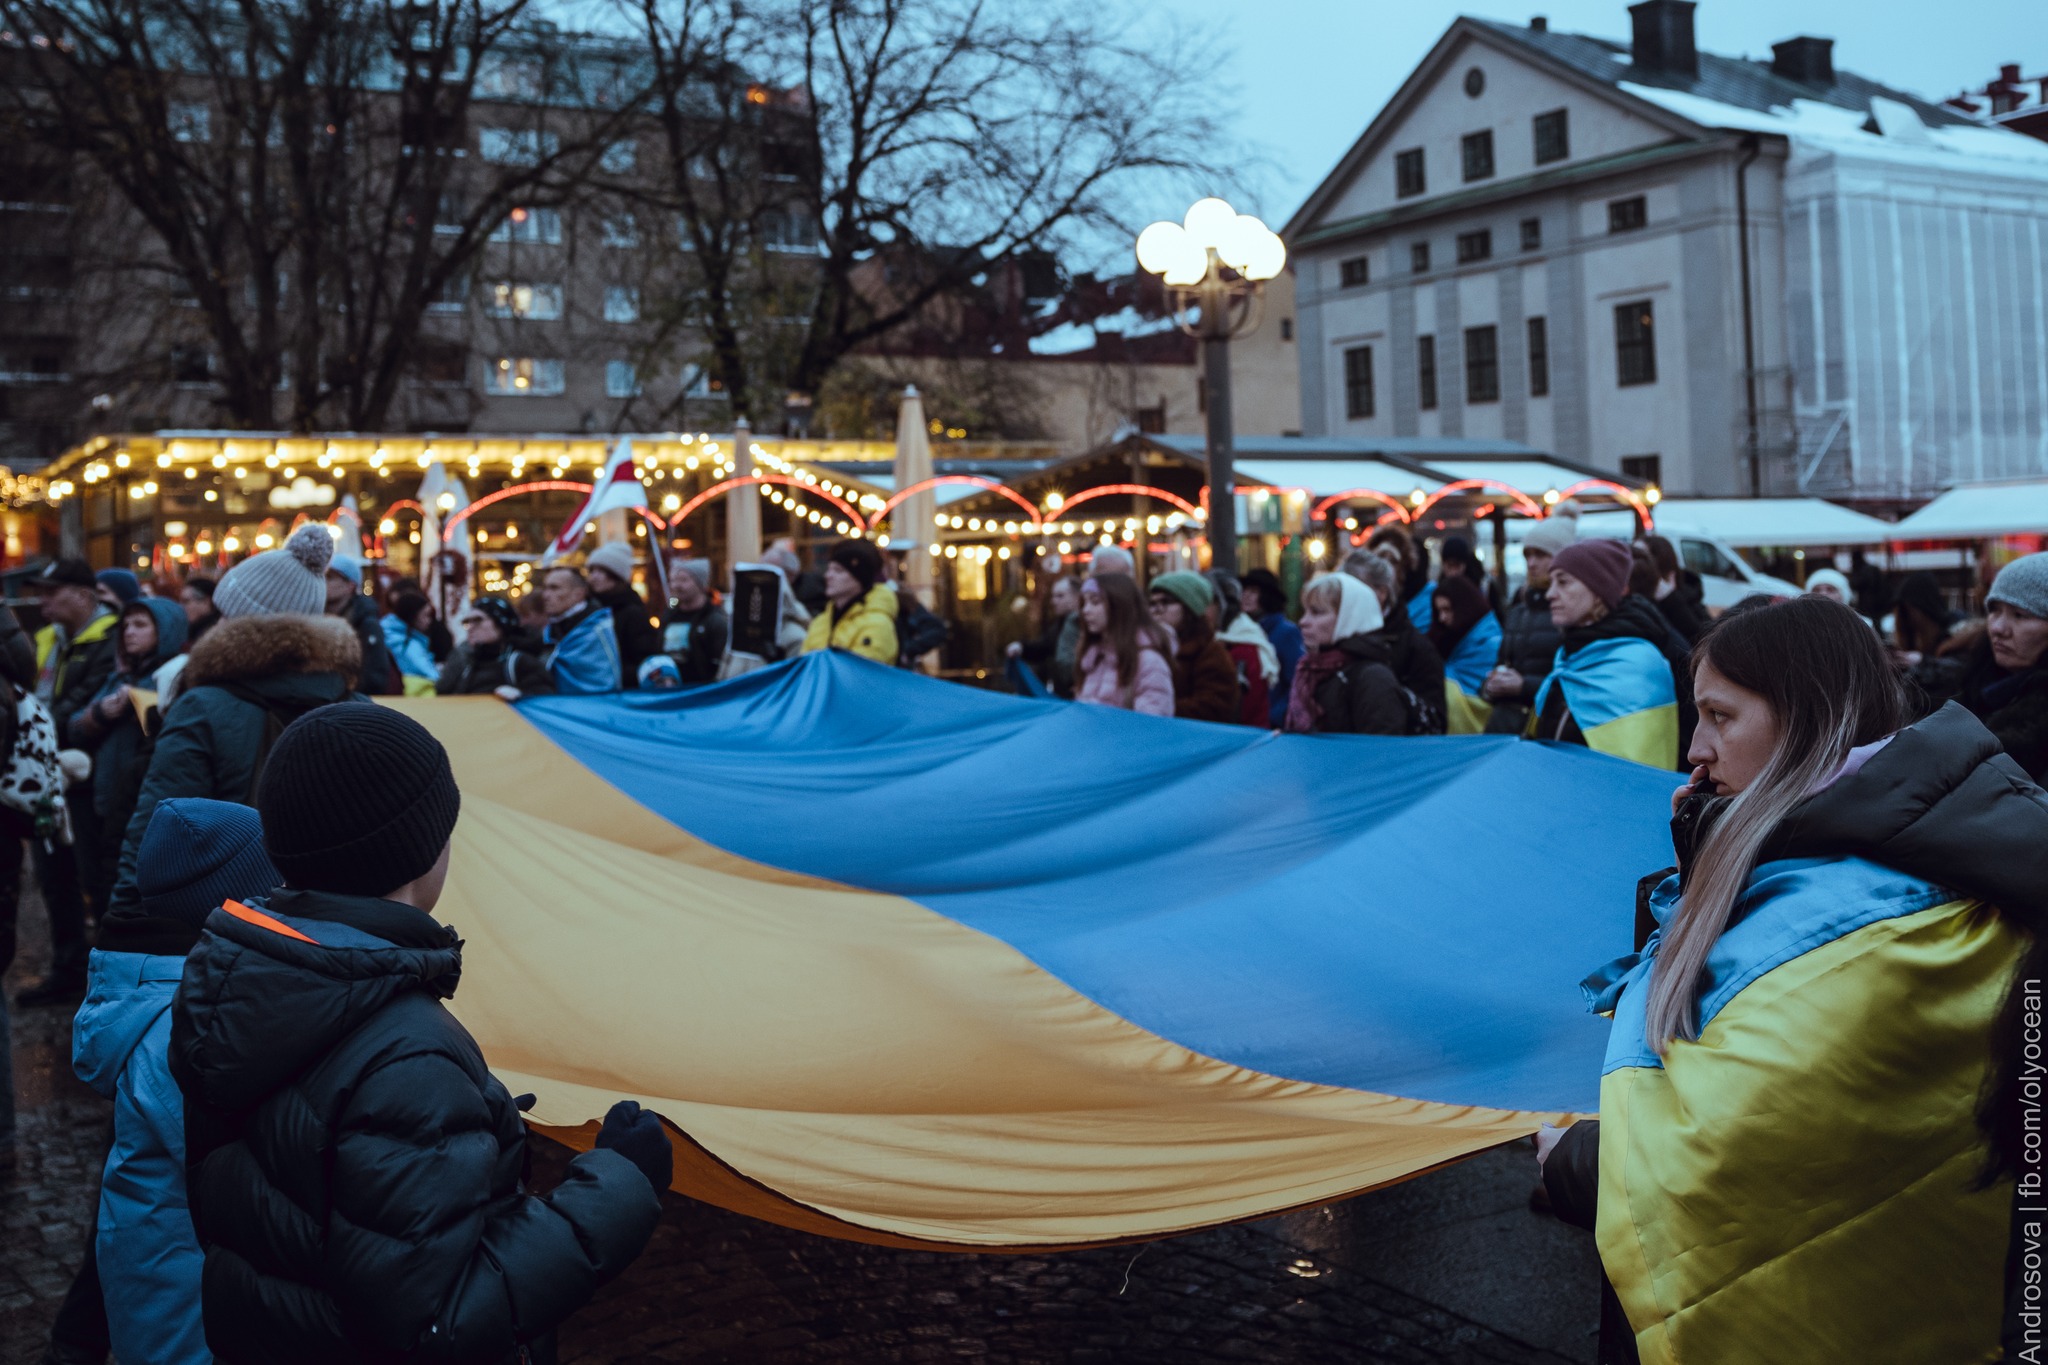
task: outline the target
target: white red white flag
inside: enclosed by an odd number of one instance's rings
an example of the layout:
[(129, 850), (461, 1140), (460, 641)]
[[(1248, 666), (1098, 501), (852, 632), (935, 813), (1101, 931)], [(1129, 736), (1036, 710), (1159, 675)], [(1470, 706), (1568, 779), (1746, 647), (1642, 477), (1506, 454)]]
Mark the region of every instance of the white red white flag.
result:
[(543, 566), (574, 552), (581, 543), (587, 526), (603, 513), (634, 508), (647, 509), (649, 504), (634, 461), (631, 438), (621, 438), (614, 445), (604, 467), (584, 501), (565, 523), (542, 557)]

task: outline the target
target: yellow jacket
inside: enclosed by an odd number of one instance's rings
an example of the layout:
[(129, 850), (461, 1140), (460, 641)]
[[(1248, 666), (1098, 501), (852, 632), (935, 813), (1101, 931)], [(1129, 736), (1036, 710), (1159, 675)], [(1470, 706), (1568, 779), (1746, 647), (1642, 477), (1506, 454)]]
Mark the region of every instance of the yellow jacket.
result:
[(831, 648), (845, 650), (891, 667), (898, 662), (898, 640), (896, 630), (898, 606), (895, 590), (885, 582), (871, 588), (864, 598), (842, 611), (828, 605), (812, 619), (804, 643), (804, 653)]

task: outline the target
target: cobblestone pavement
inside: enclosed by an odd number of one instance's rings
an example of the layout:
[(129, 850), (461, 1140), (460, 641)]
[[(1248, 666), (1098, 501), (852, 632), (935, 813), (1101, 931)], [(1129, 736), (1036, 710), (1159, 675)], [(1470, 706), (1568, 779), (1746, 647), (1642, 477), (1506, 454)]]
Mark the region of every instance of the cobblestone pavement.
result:
[[(986, 1365), (1123, 1365), (1235, 1363), (1577, 1365), (1592, 1361), (1598, 1266), (1589, 1238), (1527, 1209), (1533, 1162), (1520, 1143), (1437, 1173), (1323, 1210), (1130, 1247), (1050, 1256), (966, 1256), (892, 1251), (795, 1233), (672, 1196), (648, 1253), (561, 1332), (564, 1365), (670, 1362), (788, 1365), (966, 1361)], [(12, 1011), (23, 1161), (17, 1176), (0, 1179), (0, 1363), (34, 1363), (89, 1233), (109, 1107), (70, 1074), (67, 1010)], [(42, 960), (40, 915), (24, 905), (23, 962), (10, 974), (9, 991)], [(551, 1186), (567, 1154), (539, 1138), (534, 1141), (536, 1183)]]

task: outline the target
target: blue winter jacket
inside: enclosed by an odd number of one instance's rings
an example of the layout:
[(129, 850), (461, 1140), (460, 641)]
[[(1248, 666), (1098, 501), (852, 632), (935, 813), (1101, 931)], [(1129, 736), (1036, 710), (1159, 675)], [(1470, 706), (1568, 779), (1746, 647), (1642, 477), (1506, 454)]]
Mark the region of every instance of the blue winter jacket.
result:
[(74, 1022), (74, 1070), (96, 1090), (114, 1101), (114, 1139), (104, 1167), (95, 1248), (114, 1357), (127, 1365), (210, 1365), (200, 1305), (203, 1258), (187, 1208), (183, 1099), (167, 1065), (172, 1001), (185, 967), (184, 957), (94, 950), (90, 957), (89, 990)]
[(396, 615), (387, 613), (380, 622), (384, 641), (402, 675), (434, 679), (439, 676), (439, 666), (434, 659), (429, 639), (426, 634), (411, 627)]
[(1280, 676), (1275, 687), (1269, 691), (1273, 702), (1270, 709), (1271, 722), (1276, 728), (1284, 723), (1295, 670), (1305, 651), (1305, 643), (1299, 627), (1282, 612), (1273, 611), (1256, 619), (1274, 648), (1280, 667)]
[(587, 606), (574, 615), (549, 624), (543, 633), (544, 659), (559, 694), (571, 695), (617, 692), (624, 686), (620, 651), (610, 610)]

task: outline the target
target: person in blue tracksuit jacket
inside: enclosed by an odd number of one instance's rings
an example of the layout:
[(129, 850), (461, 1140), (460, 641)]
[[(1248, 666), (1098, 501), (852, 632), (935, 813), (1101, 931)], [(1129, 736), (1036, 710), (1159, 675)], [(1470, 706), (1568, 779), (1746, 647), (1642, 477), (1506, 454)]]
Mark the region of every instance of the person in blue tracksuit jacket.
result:
[(74, 1023), (74, 1068), (82, 1079), (114, 1102), (114, 1139), (104, 1167), (94, 1246), (114, 1357), (127, 1365), (209, 1365), (200, 1298), (203, 1256), (187, 1209), (183, 1097), (167, 1066), (172, 1000), (204, 920), (222, 901), (262, 896), (283, 881), (263, 849), (259, 816), (249, 807), (196, 797), (160, 802), (143, 836), (138, 864), (138, 905), (109, 915), (90, 958), (88, 992)]

